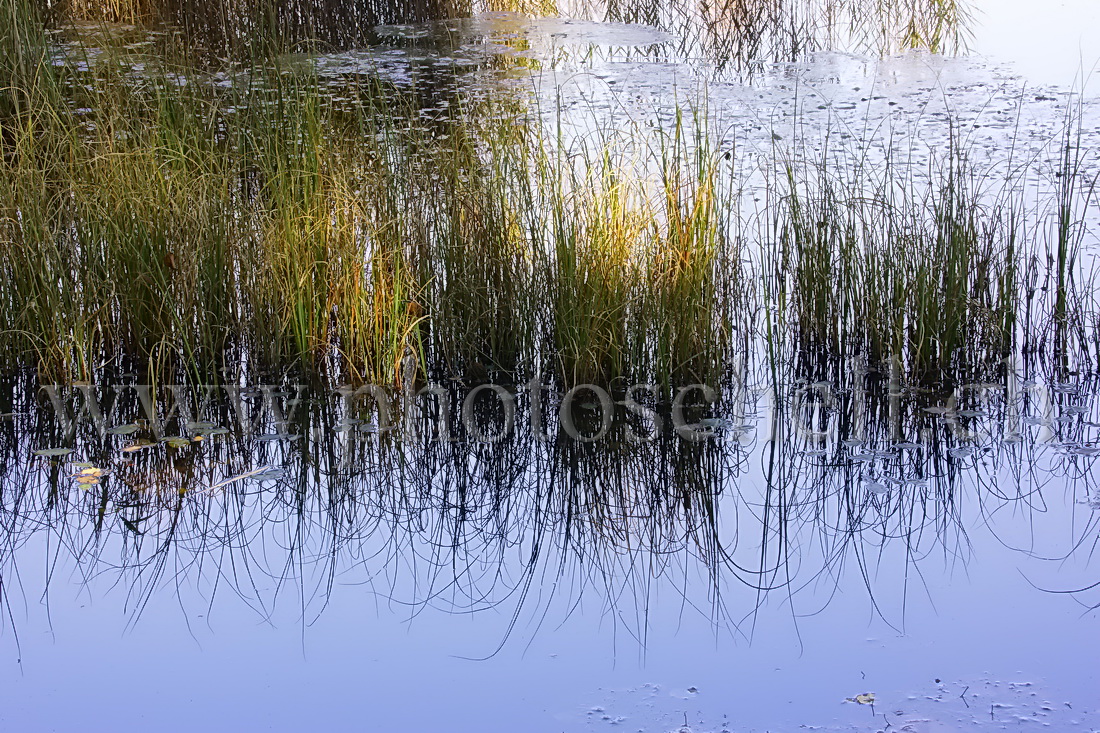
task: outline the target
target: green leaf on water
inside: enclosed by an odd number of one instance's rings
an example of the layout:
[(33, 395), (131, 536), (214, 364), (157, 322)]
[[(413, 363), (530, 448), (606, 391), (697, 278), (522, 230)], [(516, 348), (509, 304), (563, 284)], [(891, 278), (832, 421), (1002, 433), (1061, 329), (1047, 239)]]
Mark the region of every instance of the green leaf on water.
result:
[(107, 429), (107, 433), (115, 435), (129, 435), (135, 433), (140, 429), (138, 425), (134, 424), (124, 424)]
[(69, 448), (57, 447), (59, 448), (52, 448), (33, 451), (34, 455), (42, 457), (59, 457), (71, 454), (73, 450)]

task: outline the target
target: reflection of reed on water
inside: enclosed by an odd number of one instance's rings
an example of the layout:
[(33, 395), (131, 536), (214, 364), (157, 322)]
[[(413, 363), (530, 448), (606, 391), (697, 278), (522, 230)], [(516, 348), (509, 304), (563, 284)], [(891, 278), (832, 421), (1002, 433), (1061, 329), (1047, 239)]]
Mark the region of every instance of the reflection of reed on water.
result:
[[(296, 0), (287, 3), (267, 0), (70, 0), (62, 4), (39, 3), (53, 22), (87, 21), (153, 25), (166, 23), (182, 30), (192, 47), (202, 47), (217, 54), (237, 56), (308, 47), (345, 50), (376, 41), (375, 26), (387, 24), (409, 24), (501, 11), (537, 17), (555, 17), (651, 25), (674, 36), (673, 52), (682, 57), (710, 60), (722, 66), (746, 69), (761, 62), (798, 60), (814, 51), (835, 49), (880, 54), (911, 48), (950, 53), (963, 49), (969, 30), (969, 14), (962, 0), (914, 0), (886, 3), (863, 0), (659, 0), (598, 0), (541, 0), (537, 2), (446, 0)], [(653, 48), (646, 52), (665, 56), (669, 49)]]
[[(243, 407), (211, 399), (202, 415), (180, 413), (163, 423), (162, 442), (153, 441), (152, 422), (138, 418), (129, 434), (103, 433), (87, 418), (73, 433), (75, 452), (63, 458), (33, 457), (28, 452), (65, 437), (51, 405), (26, 401), (24, 388), (8, 382), (6, 407), (16, 414), (2, 426), (4, 577), (14, 577), (21, 554), (48, 541), (56, 561), (74, 565), (83, 578), (117, 579), (131, 587), (136, 618), (148, 597), (178, 585), (241, 594), (263, 615), (283, 593), (304, 594), (305, 611), (320, 612), (335, 582), (369, 581), (374, 592), (402, 603), (468, 611), (502, 606), (512, 616), (541, 613), (541, 605), (592, 597), (631, 613), (645, 607), (659, 587), (703, 573), (712, 621), (737, 623), (777, 592), (798, 607), (801, 589), (839, 580), (858, 568), (873, 603), (898, 584), (872, 577), (913, 578), (944, 554), (966, 563), (969, 534), (983, 522), (996, 533), (1001, 512), (1042, 512), (1043, 501), (1089, 501), (1098, 442), (1094, 383), (1036, 385), (1002, 365), (955, 389), (937, 392), (874, 370), (846, 369), (832, 382), (815, 379), (819, 361), (772, 384), (765, 368), (743, 386), (728, 384), (718, 405), (688, 407), (687, 418), (715, 437), (692, 441), (675, 434), (670, 406), (652, 403), (641, 424), (620, 407), (602, 440), (588, 443), (567, 435), (558, 416), (571, 409), (571, 422), (584, 436), (599, 432), (602, 421), (590, 405), (560, 405), (560, 392), (546, 387), (541, 418), (532, 423), (530, 394), (517, 391), (514, 430), (501, 433), (502, 410), (486, 399), (470, 413), (493, 442), (471, 440), (456, 423), (449, 441), (438, 440), (440, 398), (450, 400), (456, 415), (470, 390), (441, 390), (411, 405), (403, 418), (385, 426), (371, 400), (348, 401), (345, 396), (293, 391), (246, 394)], [(137, 395), (119, 389), (114, 420), (132, 420), (144, 410)], [(104, 471), (95, 482), (76, 482), (87, 465)], [(1097, 528), (1090, 517), (1076, 531), (1084, 544)], [(272, 396), (287, 408), (280, 413), (263, 403)], [(680, 590), (698, 600), (704, 585)], [(655, 416), (665, 427), (650, 432)]]

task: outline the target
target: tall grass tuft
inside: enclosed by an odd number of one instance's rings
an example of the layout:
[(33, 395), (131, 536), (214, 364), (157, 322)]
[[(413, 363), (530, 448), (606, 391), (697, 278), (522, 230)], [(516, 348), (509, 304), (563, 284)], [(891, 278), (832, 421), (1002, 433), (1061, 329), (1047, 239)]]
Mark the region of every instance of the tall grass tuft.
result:
[(964, 154), (952, 148), (930, 166), (927, 178), (919, 182), (909, 173), (889, 172), (879, 179), (854, 171), (835, 177), (824, 163), (802, 170), (793, 161), (786, 164), (785, 194), (770, 212), (773, 237), (771, 278), (783, 280), (771, 288), (789, 299), (796, 336), (803, 350), (862, 356), (877, 364), (899, 358), (916, 378), (936, 378), (965, 366), (967, 358), (1002, 359), (1013, 343), (1019, 302), (1018, 284), (1020, 223), (1013, 199), (981, 191), (982, 178), (968, 167)]

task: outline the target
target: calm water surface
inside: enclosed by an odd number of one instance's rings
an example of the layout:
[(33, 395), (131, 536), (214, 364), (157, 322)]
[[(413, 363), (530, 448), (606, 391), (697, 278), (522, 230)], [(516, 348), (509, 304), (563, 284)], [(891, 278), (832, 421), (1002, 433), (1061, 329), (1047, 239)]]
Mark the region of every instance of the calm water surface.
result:
[[(58, 501), (51, 491), (77, 469), (28, 454), (52, 442), (34, 434), (31, 417), (15, 416), (5, 428), (3, 621), (0, 625), (1, 721), (6, 730), (85, 730), (796, 731), (1100, 730), (1098, 592), (1069, 593), (1097, 583), (1098, 494), (1094, 464), (1098, 426), (1095, 386), (1083, 377), (1071, 390), (1040, 370), (1019, 369), (1019, 380), (1035, 380), (1017, 416), (1001, 385), (967, 417), (974, 436), (927, 443), (919, 426), (857, 443), (855, 433), (802, 436), (773, 427), (790, 421), (790, 404), (761, 392), (705, 457), (655, 453), (619, 463), (580, 453), (560, 455), (528, 441), (432, 457), (413, 447), (402, 460), (365, 457), (346, 485), (326, 462), (324, 445), (339, 454), (339, 431), (305, 450), (302, 440), (246, 440), (234, 449), (205, 446), (197, 468), (161, 452), (137, 466), (172, 493), (179, 475), (209, 485), (255, 466), (283, 467), (284, 474), (234, 481), (175, 526), (164, 506), (97, 533), (94, 501)], [(911, 104), (913, 134), (931, 146), (945, 134), (921, 98), (996, 122), (998, 113), (1028, 120), (1019, 139), (1042, 147), (1057, 130), (1062, 99), (1100, 59), (1095, 26), (1100, 10), (1087, 0), (1048, 3), (1036, 17), (1033, 2), (984, 1), (971, 48), (986, 58), (943, 59), (919, 53), (880, 61), (840, 54), (754, 81), (715, 80), (711, 107), (731, 121), (753, 114), (759, 129), (731, 134), (750, 146), (790, 132), (778, 107), (792, 98), (785, 84), (801, 74), (812, 82), (806, 94), (830, 101), (818, 122), (896, 119)], [(583, 76), (567, 65), (538, 74), (545, 99), (571, 88), (586, 105), (625, 115), (651, 113), (684, 77), (683, 63), (616, 58), (588, 58)], [(686, 464), (706, 476), (697, 495), (714, 499), (710, 509), (654, 508), (646, 488), (691, 483)], [(1009, 122), (976, 134), (992, 155), (1019, 131)], [(951, 432), (919, 398), (907, 414), (932, 431)], [(626, 45), (651, 43), (653, 30), (585, 27), (584, 33), (628, 34)], [(1024, 86), (1045, 90), (1034, 104), (1012, 106)], [(70, 458), (104, 462), (88, 440)], [(866, 100), (862, 79), (883, 85), (883, 100)], [(575, 499), (569, 508), (547, 498), (557, 492)], [(167, 474), (156, 474), (155, 462), (174, 463)], [(874, 705), (853, 701), (871, 692)]]

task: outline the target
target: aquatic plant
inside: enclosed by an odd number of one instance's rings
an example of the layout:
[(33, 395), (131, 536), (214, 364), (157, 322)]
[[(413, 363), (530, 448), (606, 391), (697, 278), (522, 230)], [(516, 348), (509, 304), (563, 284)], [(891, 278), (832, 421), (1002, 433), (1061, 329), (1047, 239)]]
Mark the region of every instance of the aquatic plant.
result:
[[(519, 93), (476, 102), (455, 91), (445, 107), (377, 80), (345, 79), (331, 91), (294, 60), (211, 72), (171, 56), (150, 61), (136, 78), (105, 47), (95, 54), (69, 49), (62, 62), (39, 63), (31, 84), (18, 86), (22, 107), (0, 116), (0, 262), (7, 284), (0, 311), (9, 327), (0, 342), (7, 367), (33, 366), (55, 380), (90, 379), (106, 364), (126, 365), (148, 373), (218, 374), (230, 365), (270, 372), (294, 367), (314, 376), (391, 384), (401, 381), (400, 364), (414, 365), (416, 375), (476, 380), (554, 373), (563, 384), (649, 382), (671, 395), (675, 384), (722, 384), (735, 347), (753, 351), (762, 337), (776, 365), (793, 342), (804, 359), (863, 358), (874, 365), (900, 362), (908, 378), (935, 383), (1007, 356), (1018, 342), (1030, 345), (1049, 323), (1088, 345), (1088, 284), (1077, 271), (1078, 214), (1091, 189), (1067, 157), (1057, 205), (1026, 220), (1021, 190), (975, 169), (958, 139), (922, 168), (890, 157), (878, 168), (847, 163), (854, 158), (776, 146), (776, 164), (763, 180), (764, 202), (755, 213), (744, 215), (736, 151), (717, 152), (704, 101), (686, 106), (665, 127), (632, 124), (569, 139)], [(1050, 272), (1052, 298), (1021, 304), (1025, 266), (1029, 281)], [(1035, 264), (1046, 213), (1056, 222), (1046, 263)], [(45, 37), (30, 57), (47, 58)]]

